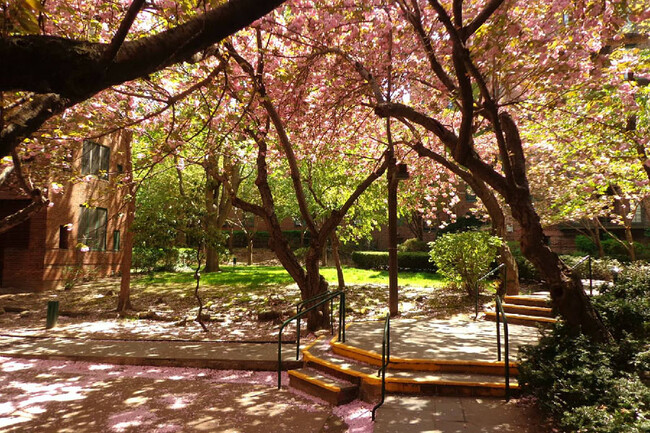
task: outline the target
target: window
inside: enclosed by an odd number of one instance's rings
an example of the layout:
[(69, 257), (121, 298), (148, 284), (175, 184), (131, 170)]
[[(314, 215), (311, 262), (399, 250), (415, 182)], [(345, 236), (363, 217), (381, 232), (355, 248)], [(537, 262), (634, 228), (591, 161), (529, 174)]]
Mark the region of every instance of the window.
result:
[(472, 203), (477, 202), (477, 196), (475, 195), (473, 190), (468, 186), (466, 186), (465, 195), (465, 201), (469, 203)]
[(110, 153), (110, 148), (88, 140), (84, 141), (82, 159), (82, 174), (87, 174), (96, 175), (101, 179), (107, 180), (108, 176)]
[(59, 249), (68, 249), (69, 247), (69, 234), (68, 225), (61, 225), (59, 229)]
[(98, 251), (104, 251), (106, 247), (107, 215), (107, 209), (101, 208), (89, 208), (82, 205), (81, 209), (79, 225), (78, 242), (88, 246), (91, 250)]
[(120, 249), (120, 232), (119, 230), (115, 230), (113, 233), (113, 250), (115, 251), (119, 251)]

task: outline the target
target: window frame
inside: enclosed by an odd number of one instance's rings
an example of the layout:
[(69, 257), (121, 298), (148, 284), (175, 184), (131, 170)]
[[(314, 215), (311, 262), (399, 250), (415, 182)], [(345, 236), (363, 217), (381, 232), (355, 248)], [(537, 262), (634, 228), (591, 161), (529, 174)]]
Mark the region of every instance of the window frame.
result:
[(106, 208), (96, 207), (91, 207), (80, 205), (79, 230), (77, 234), (78, 242), (89, 247), (91, 251), (106, 251), (107, 224), (108, 220), (108, 213)]
[(110, 164), (110, 155), (111, 151), (110, 147), (101, 144), (90, 140), (84, 140), (83, 145), (81, 161), (81, 173), (84, 175), (95, 175), (102, 180), (108, 180)]

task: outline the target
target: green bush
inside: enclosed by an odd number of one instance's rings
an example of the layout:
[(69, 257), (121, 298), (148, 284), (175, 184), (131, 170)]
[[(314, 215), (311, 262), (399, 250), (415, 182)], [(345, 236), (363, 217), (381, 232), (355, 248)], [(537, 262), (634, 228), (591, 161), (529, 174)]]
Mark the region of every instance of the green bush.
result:
[[(620, 262), (614, 259), (608, 258), (601, 259), (591, 259), (592, 275), (593, 279), (600, 280), (612, 281), (616, 270), (622, 266)], [(581, 257), (563, 255), (559, 257), (565, 264), (571, 268), (577, 265), (573, 271), (582, 279), (589, 279), (589, 269), (588, 260), (585, 261), (578, 265), (576, 264), (583, 258)]]
[(584, 336), (573, 337), (561, 322), (542, 338), (537, 346), (520, 348), (519, 380), (524, 393), (535, 396), (543, 409), (549, 412), (565, 431), (610, 433), (619, 432), (641, 432), (650, 431), (650, 390), (647, 385), (650, 356), (648, 344), (650, 337), (650, 267), (636, 265), (624, 269), (615, 285), (601, 288), (601, 295), (594, 297), (594, 306), (614, 337), (615, 343), (596, 343)]
[(577, 235), (575, 239), (576, 249), (580, 252), (594, 256), (598, 255), (598, 249), (594, 241), (590, 237), (583, 235)]
[[(268, 246), (270, 235), (268, 231), (256, 231), (253, 237), (253, 246), (256, 248), (268, 248)], [(232, 246), (236, 248), (243, 248), (247, 247), (247, 241), (246, 232), (239, 230), (234, 230), (232, 233)], [(297, 230), (288, 230), (283, 232), (289, 243), (292, 248), (299, 248), (300, 246), (301, 231)], [(310, 237), (309, 232), (306, 232), (304, 239), (304, 246), (308, 246)]]
[(158, 263), (165, 257), (165, 251), (161, 248), (135, 247), (133, 249), (132, 262), (132, 266), (141, 272), (150, 273), (159, 268)]
[[(398, 252), (398, 268), (402, 270), (436, 272), (438, 268), (429, 259), (429, 253), (423, 252)], [(351, 256), (352, 260), (356, 267), (364, 269), (388, 269), (388, 252), (366, 251), (354, 251)]]
[(515, 242), (508, 242), (509, 247), (517, 264), (519, 273), (519, 278), (522, 280), (535, 281), (539, 281), (541, 277), (538, 271), (531, 262), (526, 259), (523, 255), (520, 248), (519, 242), (513, 241)]
[(501, 239), (486, 232), (471, 231), (456, 233), (451, 233), (443, 235), (430, 244), (431, 248), (430, 256), (439, 268), (439, 272), (457, 283), (461, 283), (470, 296), (474, 294), (480, 278), (490, 270), (491, 263), (495, 260), (498, 250), (502, 243)]
[(425, 242), (416, 238), (412, 238), (403, 242), (402, 244), (398, 245), (398, 252), (428, 252), (429, 250), (428, 244)]

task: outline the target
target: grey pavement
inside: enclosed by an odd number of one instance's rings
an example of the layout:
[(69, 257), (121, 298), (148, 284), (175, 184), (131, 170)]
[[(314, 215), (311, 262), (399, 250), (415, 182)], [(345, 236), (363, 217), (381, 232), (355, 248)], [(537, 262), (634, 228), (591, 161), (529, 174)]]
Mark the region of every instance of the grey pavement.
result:
[(522, 406), (513, 401), (508, 403), (501, 399), (458, 397), (416, 396), (397, 396), (388, 396), (383, 406), (378, 410), (374, 429), (374, 433), (532, 433), (547, 433), (552, 430), (543, 424), (537, 413), (530, 407)]
[[(402, 358), (478, 361), (495, 361), (497, 357), (496, 323), (481, 320), (475, 321), (461, 318), (446, 320), (426, 320), (404, 319), (391, 320), (391, 356)], [(357, 322), (350, 325), (346, 332), (346, 344), (380, 354), (384, 324), (380, 322)], [(526, 344), (536, 344), (540, 336), (538, 329), (534, 327), (510, 324), (509, 328), (510, 360), (516, 359), (519, 346)]]
[[(277, 344), (253, 343), (233, 343), (193, 341), (189, 342), (169, 341), (103, 340), (59, 338), (35, 338), (0, 336), (0, 356), (47, 359), (70, 360), (119, 364), (174, 366), (226, 369), (267, 370), (277, 370)], [(284, 366), (294, 368), (298, 365), (295, 359), (295, 345), (284, 344), (282, 353)]]

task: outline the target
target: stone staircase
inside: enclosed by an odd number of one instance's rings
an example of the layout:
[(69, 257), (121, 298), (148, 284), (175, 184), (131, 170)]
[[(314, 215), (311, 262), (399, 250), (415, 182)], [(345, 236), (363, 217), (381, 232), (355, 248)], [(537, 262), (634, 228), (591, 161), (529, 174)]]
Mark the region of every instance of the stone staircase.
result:
[[(548, 303), (548, 297), (544, 294), (535, 294), (531, 295), (516, 295), (504, 297), (503, 308), (507, 316), (508, 323), (529, 326), (549, 326), (557, 321)], [(485, 320), (496, 321), (496, 310), (489, 310), (485, 312)]]
[[(289, 387), (308, 393), (334, 405), (344, 404), (358, 398), (368, 402), (375, 402), (381, 397), (381, 379), (378, 375), (378, 369), (381, 364), (381, 356), (373, 351), (367, 351), (336, 341), (322, 337), (303, 351), (304, 367), (289, 371)], [(386, 375), (386, 393), (430, 395), (446, 395), (496, 397), (505, 397), (505, 363), (497, 361), (491, 362), (479, 361), (411, 359), (392, 356)], [(518, 372), (516, 363), (510, 362), (510, 395), (517, 394), (519, 387), (516, 378)]]

